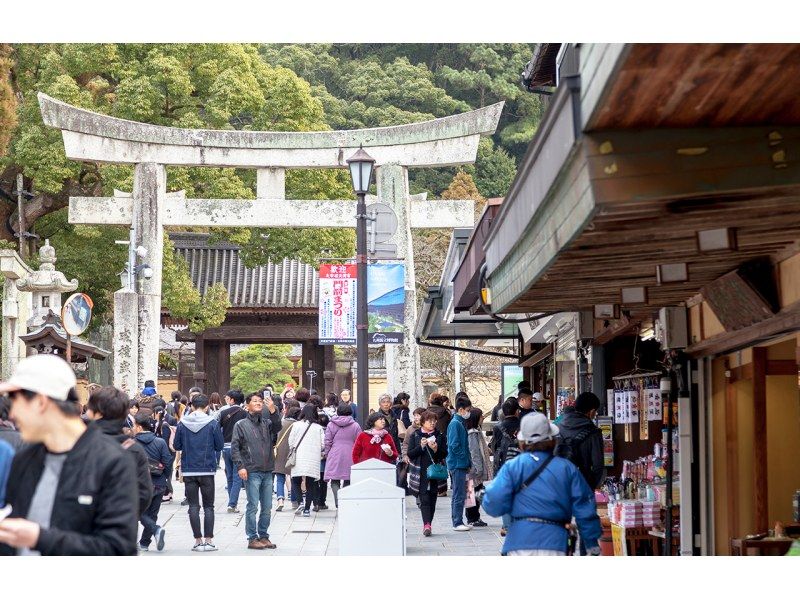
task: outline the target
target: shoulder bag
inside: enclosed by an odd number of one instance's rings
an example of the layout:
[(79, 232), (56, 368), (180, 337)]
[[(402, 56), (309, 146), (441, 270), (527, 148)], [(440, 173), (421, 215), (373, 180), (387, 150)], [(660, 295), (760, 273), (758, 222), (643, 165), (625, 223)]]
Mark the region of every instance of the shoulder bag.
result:
[(429, 447), (426, 444), (426, 448), (432, 462), (428, 467), (426, 471), (427, 478), (430, 480), (439, 481), (447, 480), (448, 476), (448, 472), (447, 467), (443, 464), (435, 462), (435, 458)]
[(282, 434), (273, 448), (274, 457), (277, 458), (278, 454), (278, 449), (282, 443), (287, 437), (291, 430), (292, 424), (287, 427), (286, 431)]
[(297, 450), (308, 432), (313, 423), (309, 422), (307, 427), (300, 439), (296, 447), (290, 448), (289, 452), (287, 457), (286, 464), (287, 469), (291, 469), (296, 465), (297, 455)]

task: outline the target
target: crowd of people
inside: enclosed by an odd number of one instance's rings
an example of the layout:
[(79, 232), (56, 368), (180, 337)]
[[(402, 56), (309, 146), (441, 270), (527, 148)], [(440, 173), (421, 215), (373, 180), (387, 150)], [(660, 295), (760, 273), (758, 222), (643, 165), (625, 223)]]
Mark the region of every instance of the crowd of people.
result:
[(314, 391), (288, 386), (278, 395), (270, 384), (246, 395), (238, 389), (208, 396), (194, 387), (186, 397), (174, 391), (167, 402), (149, 380), (135, 398), (112, 386), (90, 388), (85, 406), (78, 400), (74, 371), (57, 356), (41, 355), (22, 360), (0, 389), (0, 497), (0, 554), (131, 555), (144, 551), (165, 549), (166, 530), (157, 524), (161, 504), (175, 500), (172, 478), (182, 480), (194, 544), (186, 548), (199, 553), (218, 550), (214, 540), (216, 471), (224, 464), (227, 513), (238, 513), (240, 491), (246, 492), (245, 533), (248, 550), (276, 549), (268, 534), (272, 515), (285, 510), (287, 499), (296, 515), (308, 518), (312, 511), (328, 510), (328, 485), (338, 510), (340, 489), (350, 484), (352, 466), (372, 458), (395, 465), (398, 485), (414, 498), (423, 520), (422, 536), (432, 536), (437, 500), (451, 491), (450, 526), (459, 533), (486, 526), (480, 512), (502, 518), (503, 555), (568, 554), (574, 527), (580, 532), (581, 554), (597, 554), (600, 531), (593, 491), (603, 482), (602, 438), (592, 422), (600, 401), (593, 393), (583, 393), (557, 426), (538, 410), (542, 396), (521, 384), (516, 396), (501, 400), (492, 412), (488, 443), (483, 423), (485, 416), (462, 391), (452, 400), (436, 392), (411, 413), (409, 394), (380, 395), (377, 408), (361, 423), (349, 390), (322, 396)]

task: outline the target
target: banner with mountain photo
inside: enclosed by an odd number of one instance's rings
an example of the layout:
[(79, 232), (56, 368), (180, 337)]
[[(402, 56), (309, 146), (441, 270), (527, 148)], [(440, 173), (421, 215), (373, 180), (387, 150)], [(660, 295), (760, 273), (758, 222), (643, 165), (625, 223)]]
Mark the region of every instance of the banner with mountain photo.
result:
[(374, 344), (399, 344), (403, 342), (405, 298), (404, 284), (405, 280), (405, 264), (389, 263), (391, 264), (369, 264), (367, 269), (368, 323), (369, 343)]

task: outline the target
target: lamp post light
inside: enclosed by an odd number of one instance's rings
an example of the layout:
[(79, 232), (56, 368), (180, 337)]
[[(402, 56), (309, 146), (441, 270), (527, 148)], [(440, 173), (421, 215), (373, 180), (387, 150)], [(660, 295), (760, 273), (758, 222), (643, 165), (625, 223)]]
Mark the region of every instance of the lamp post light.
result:
[(357, 272), (357, 394), (356, 400), (360, 414), (360, 420), (364, 425), (369, 415), (368, 338), (367, 292), (367, 240), (365, 195), (368, 192), (375, 164), (375, 160), (364, 151), (362, 146), (347, 162), (349, 167), (354, 190), (357, 196), (356, 232), (357, 240), (356, 254)]

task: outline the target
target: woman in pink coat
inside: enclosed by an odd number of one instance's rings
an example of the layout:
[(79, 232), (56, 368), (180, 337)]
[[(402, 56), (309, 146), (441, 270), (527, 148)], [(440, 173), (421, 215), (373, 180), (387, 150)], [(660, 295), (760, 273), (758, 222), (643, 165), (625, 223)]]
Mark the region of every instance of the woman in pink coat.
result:
[(353, 464), (352, 453), (356, 439), (362, 430), (353, 417), (351, 404), (341, 403), (337, 408), (337, 413), (331, 420), (325, 431), (323, 456), (326, 460), (324, 480), (331, 482), (336, 507), (338, 508), (338, 492), (342, 484), (346, 487), (350, 482), (350, 470)]

